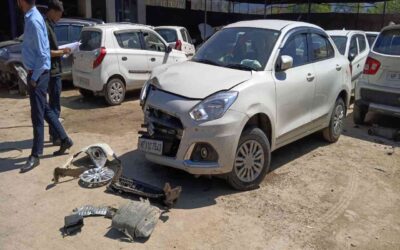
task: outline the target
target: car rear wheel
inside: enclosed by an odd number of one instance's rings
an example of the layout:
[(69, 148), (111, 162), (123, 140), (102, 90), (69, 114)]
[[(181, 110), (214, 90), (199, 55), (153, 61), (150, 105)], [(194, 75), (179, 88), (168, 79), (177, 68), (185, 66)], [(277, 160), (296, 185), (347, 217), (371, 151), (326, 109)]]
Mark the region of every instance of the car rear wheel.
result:
[(105, 99), (108, 105), (118, 105), (122, 103), (125, 97), (125, 86), (121, 79), (117, 78), (112, 78), (114, 79), (110, 79), (106, 86), (105, 93)]
[(240, 139), (235, 157), (233, 168), (227, 179), (229, 184), (235, 189), (244, 191), (257, 188), (262, 181), (269, 170), (271, 154), (269, 141), (266, 135), (261, 129), (253, 127), (245, 130), (242, 134)]
[(323, 136), (326, 141), (333, 143), (333, 142), (337, 142), (339, 138), (343, 131), (345, 116), (346, 118), (346, 107), (342, 98), (338, 98), (336, 102), (332, 113), (330, 123), (328, 127), (323, 130)]
[(82, 96), (86, 98), (91, 97), (95, 96), (94, 95), (94, 93), (92, 91), (80, 88), (79, 91)]
[(367, 112), (367, 108), (356, 103), (355, 102), (353, 109), (353, 119), (354, 123), (358, 125), (362, 125), (364, 122)]

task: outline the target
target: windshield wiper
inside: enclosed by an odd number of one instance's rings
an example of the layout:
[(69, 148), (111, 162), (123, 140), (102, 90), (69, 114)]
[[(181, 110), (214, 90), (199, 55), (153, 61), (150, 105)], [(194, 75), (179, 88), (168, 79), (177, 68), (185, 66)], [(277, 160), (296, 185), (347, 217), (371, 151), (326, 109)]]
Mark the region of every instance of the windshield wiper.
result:
[(235, 69), (243, 70), (254, 71), (255, 69), (249, 66), (240, 64), (229, 64), (224, 67)]
[(211, 60), (205, 59), (192, 59), (192, 61), (202, 63), (213, 65), (218, 66), (223, 66)]

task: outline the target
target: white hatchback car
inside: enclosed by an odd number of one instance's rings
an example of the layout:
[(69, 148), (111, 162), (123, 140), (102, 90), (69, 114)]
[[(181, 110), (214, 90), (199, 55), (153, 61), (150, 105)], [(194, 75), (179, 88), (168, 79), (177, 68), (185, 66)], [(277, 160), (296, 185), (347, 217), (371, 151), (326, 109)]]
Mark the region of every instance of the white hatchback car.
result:
[(383, 29), (377, 38), (370, 52), (364, 69), (364, 73), (356, 87), (354, 108), (353, 113), (354, 123), (359, 124), (364, 123), (365, 117), (368, 111), (373, 111), (393, 116), (400, 117), (400, 25), (392, 25)]
[(352, 89), (354, 90), (356, 83), (362, 74), (366, 60), (367, 59), (370, 47), (366, 36), (365, 32), (361, 31), (347, 30), (332, 30), (327, 32), (331, 37), (335, 43), (338, 49), (341, 54), (346, 56), (351, 63), (352, 77)]
[(159, 33), (164, 39), (166, 41), (167, 41), (172, 48), (183, 51), (188, 57), (192, 57), (195, 53), (195, 47), (192, 41), (192, 39), (189, 33), (186, 28), (178, 26), (157, 26), (159, 27), (155, 27), (155, 31)]
[(291, 142), (317, 131), (323, 131), (324, 138), (330, 142), (337, 141), (342, 132), (345, 117), (351, 93), (351, 74), (348, 60), (338, 52), (332, 41), (323, 29), (314, 25), (301, 22), (274, 20), (257, 20), (240, 22), (226, 26), (210, 38), (199, 50), (191, 61), (158, 67), (154, 70), (150, 79), (143, 87), (140, 98), (145, 116), (145, 130), (139, 141), (138, 146), (140, 150), (146, 153), (146, 158), (153, 162), (181, 169), (196, 175), (223, 175), (235, 189), (245, 190), (257, 187), (267, 173), (270, 165), (271, 152)]
[(161, 36), (148, 26), (132, 24), (104, 24), (91, 27), (84, 27), (81, 33), (81, 43), (79, 52), (74, 53), (73, 74), (73, 82), (75, 86), (79, 88), (82, 95), (104, 95), (106, 102), (110, 105), (116, 105), (121, 103), (124, 99), (127, 90), (140, 89), (149, 77), (153, 68), (163, 64), (169, 64), (187, 60), (186, 56), (183, 52), (171, 49)]

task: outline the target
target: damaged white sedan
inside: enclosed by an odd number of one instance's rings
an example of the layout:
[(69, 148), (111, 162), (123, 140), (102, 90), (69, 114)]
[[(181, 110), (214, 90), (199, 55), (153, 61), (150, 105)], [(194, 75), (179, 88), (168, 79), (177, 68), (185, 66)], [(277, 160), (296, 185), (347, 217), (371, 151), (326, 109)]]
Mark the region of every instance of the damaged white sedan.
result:
[(309, 134), (319, 131), (323, 131), (324, 138), (331, 143), (337, 141), (343, 130), (343, 124), (351, 93), (351, 77), (349, 61), (338, 52), (332, 41), (322, 28), (307, 23), (275, 20), (258, 20), (241, 22), (226, 26), (205, 43), (191, 61), (184, 62), (173, 65), (165, 65), (154, 69), (151, 78), (142, 89), (141, 102), (144, 111), (146, 131), (143, 131), (138, 144), (139, 149), (145, 152), (148, 160), (156, 163), (181, 169), (196, 175), (217, 175), (224, 176), (234, 189), (245, 190), (257, 188), (269, 170), (272, 151)]

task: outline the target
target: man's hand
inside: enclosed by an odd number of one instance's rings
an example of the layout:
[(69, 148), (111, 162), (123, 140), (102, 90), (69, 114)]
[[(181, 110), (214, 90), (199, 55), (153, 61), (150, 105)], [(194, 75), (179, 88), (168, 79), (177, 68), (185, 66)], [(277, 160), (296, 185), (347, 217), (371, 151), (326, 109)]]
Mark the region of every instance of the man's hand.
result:
[(64, 55), (70, 54), (71, 53), (71, 49), (69, 48), (63, 48), (62, 50)]
[(33, 79), (30, 79), (29, 81), (29, 85), (34, 88), (37, 86), (36, 80), (35, 82)]

